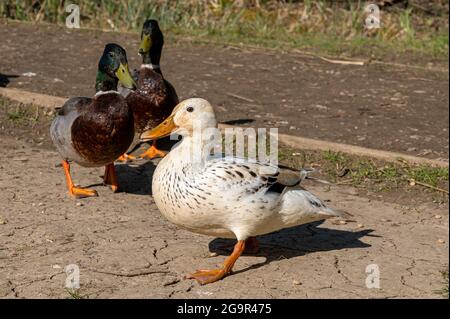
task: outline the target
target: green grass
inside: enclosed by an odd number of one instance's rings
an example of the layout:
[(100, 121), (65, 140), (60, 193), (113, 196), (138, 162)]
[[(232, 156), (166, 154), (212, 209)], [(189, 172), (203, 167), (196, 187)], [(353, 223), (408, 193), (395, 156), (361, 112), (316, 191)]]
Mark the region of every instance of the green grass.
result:
[(336, 165), (341, 166), (345, 163), (346, 159), (346, 158), (343, 154), (336, 152), (328, 151), (326, 151), (322, 153), (323, 158), (327, 161), (331, 163)]
[(409, 165), (402, 161), (390, 163), (369, 158), (359, 157), (353, 156), (338, 152), (328, 151), (321, 152), (313, 151), (298, 151), (284, 146), (280, 146), (279, 153), (279, 161), (294, 167), (303, 167), (318, 166), (327, 179), (335, 183), (348, 185), (359, 187), (378, 192), (383, 191), (389, 191), (409, 187), (409, 183), (411, 179), (429, 185), (448, 189), (449, 177), (448, 167), (443, 168), (424, 165)]
[(448, 270), (445, 270), (441, 272), (442, 277), (444, 282), (443, 281), (444, 286), (441, 291), (438, 292), (443, 296), (448, 299), (449, 297), (449, 274)]
[(0, 112), (3, 118), (9, 122), (12, 126), (21, 125), (29, 125), (33, 128), (41, 118), (52, 118), (55, 116), (54, 112), (50, 113), (46, 110), (38, 106), (33, 104), (27, 105), (20, 103), (14, 101), (4, 97), (0, 96)]
[[(234, 44), (255, 45), (274, 48), (299, 48), (334, 54), (381, 56), (386, 53), (413, 52), (439, 57), (448, 57), (448, 19), (444, 9), (440, 10), (440, 2), (436, 0), (434, 6), (439, 14), (430, 15), (416, 7), (405, 9), (382, 9), (381, 28), (368, 30), (364, 26), (364, 1), (344, 1), (340, 2), (320, 1), (259, 1), (260, 6), (251, 5), (254, 1), (241, 2), (229, 0), (199, 1), (191, 0), (151, 1), (123, 0), (79, 0), (74, 2), (80, 5), (82, 27), (95, 27), (105, 29), (123, 31), (139, 31), (144, 20), (148, 18), (158, 19), (167, 36), (192, 41), (212, 41), (221, 44)], [(69, 1), (49, 0), (5, 0), (0, 3), (0, 17), (24, 21), (44, 21), (63, 25), (67, 14), (64, 9)]]
[(370, 159), (356, 159), (341, 153), (328, 151), (321, 154), (324, 160), (336, 166), (336, 169), (330, 168), (328, 172), (336, 178), (339, 178), (339, 172), (346, 168), (349, 172), (348, 175), (352, 180), (354, 185), (359, 185), (368, 179), (374, 181), (388, 181), (397, 184), (408, 181), (412, 179), (416, 181), (428, 184), (433, 186), (437, 186), (441, 182), (449, 181), (449, 172), (448, 167), (433, 167), (424, 165), (416, 166), (410, 166), (403, 163), (379, 163)]
[(440, 181), (447, 180), (449, 179), (449, 172), (448, 168), (433, 168), (425, 166), (419, 166), (421, 167), (416, 167), (408, 170), (408, 178), (413, 179), (417, 181), (429, 184), (433, 186), (437, 186)]
[(67, 292), (69, 296), (67, 297), (70, 299), (89, 299), (89, 296), (80, 294), (79, 290), (75, 289), (68, 289), (67, 287), (66, 292)]
[(26, 115), (23, 111), (12, 111), (7, 114), (9, 120), (13, 122), (18, 122), (24, 119)]

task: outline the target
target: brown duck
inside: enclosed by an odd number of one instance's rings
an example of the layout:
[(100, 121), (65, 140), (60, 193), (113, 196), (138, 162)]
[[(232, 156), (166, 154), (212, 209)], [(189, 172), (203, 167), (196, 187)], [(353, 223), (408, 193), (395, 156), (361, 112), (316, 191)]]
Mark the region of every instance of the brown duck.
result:
[(134, 123), (132, 113), (124, 97), (117, 92), (118, 80), (124, 86), (131, 89), (136, 86), (129, 72), (125, 49), (116, 44), (107, 44), (99, 62), (96, 83), (96, 93), (93, 98), (83, 97), (72, 97), (59, 110), (50, 128), (50, 132), (53, 143), (63, 159), (62, 163), (65, 171), (69, 192), (72, 196), (77, 198), (93, 196), (98, 196), (96, 191), (75, 186), (71, 178), (69, 162), (75, 162), (84, 167), (94, 167), (105, 166), (104, 183), (110, 185), (113, 191), (117, 191), (118, 185), (113, 162), (128, 149), (133, 140), (134, 134)]
[[(139, 70), (135, 72), (134, 76), (137, 86), (136, 90), (123, 93), (133, 112), (135, 128), (136, 133), (140, 133), (156, 126), (170, 115), (175, 106), (180, 102), (173, 86), (164, 78), (159, 65), (164, 41), (163, 35), (156, 20), (148, 20), (144, 23), (141, 35), (141, 41), (139, 53), (142, 57), (142, 63)], [(166, 153), (156, 148), (156, 141), (153, 141), (151, 147), (139, 157), (151, 159), (157, 157), (164, 157)], [(124, 156), (130, 158), (130, 156), (126, 155)]]

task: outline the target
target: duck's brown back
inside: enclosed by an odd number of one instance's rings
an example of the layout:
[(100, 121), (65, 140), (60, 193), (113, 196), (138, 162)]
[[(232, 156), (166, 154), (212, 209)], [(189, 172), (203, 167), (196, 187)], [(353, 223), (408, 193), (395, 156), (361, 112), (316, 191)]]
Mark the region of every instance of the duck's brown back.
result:
[(74, 122), (72, 126), (72, 142), (77, 152), (93, 164), (104, 165), (112, 162), (126, 152), (133, 140), (134, 134), (134, 125), (132, 113), (125, 99), (120, 95), (116, 93), (106, 93), (98, 95), (92, 99), (92, 103), (88, 106), (79, 111), (80, 115)]
[(145, 129), (148, 129), (154, 127), (170, 115), (173, 109), (179, 102), (178, 97), (172, 85), (167, 81), (163, 77), (160, 73), (148, 68), (142, 68), (139, 72), (139, 77), (137, 83), (137, 89), (129, 93), (126, 99), (133, 112), (136, 132), (141, 132)]

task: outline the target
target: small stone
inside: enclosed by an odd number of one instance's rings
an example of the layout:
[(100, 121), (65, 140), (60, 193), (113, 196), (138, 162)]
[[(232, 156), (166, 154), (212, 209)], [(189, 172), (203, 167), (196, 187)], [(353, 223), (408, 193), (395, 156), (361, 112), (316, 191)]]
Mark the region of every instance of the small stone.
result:
[(295, 285), (301, 285), (302, 283), (301, 282), (297, 280), (293, 280), (292, 284), (293, 283)]
[(8, 222), (7, 219), (0, 216), (0, 225), (8, 224), (6, 223)]
[(53, 267), (51, 268), (56, 269), (61, 269), (62, 267), (60, 265), (56, 264), (51, 266)]
[(412, 178), (409, 182), (410, 187), (411, 186), (415, 186), (416, 184), (415, 180), (413, 179)]
[(84, 204), (80, 202), (78, 202), (77, 201), (76, 206), (80, 207), (85, 205)]
[(362, 228), (365, 226), (362, 224), (357, 224), (356, 228), (357, 227), (358, 228)]
[(22, 73), (22, 76), (27, 77), (35, 77), (37, 74), (33, 72), (24, 72), (26, 73)]
[(436, 219), (440, 219), (443, 217), (440, 215), (435, 215), (434, 218)]
[(218, 256), (218, 253), (214, 252), (211, 252), (209, 255), (209, 257), (214, 257)]
[(438, 239), (437, 242), (437, 243), (442, 244), (446, 242), (442, 239)]

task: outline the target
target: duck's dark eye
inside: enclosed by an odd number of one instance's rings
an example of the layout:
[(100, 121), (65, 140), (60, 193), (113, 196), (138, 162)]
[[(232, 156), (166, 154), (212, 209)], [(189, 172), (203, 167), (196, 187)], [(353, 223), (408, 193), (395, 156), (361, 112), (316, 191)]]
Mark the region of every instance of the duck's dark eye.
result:
[(186, 110), (189, 112), (193, 112), (194, 110), (195, 109), (191, 106), (189, 106), (189, 108), (188, 106)]

